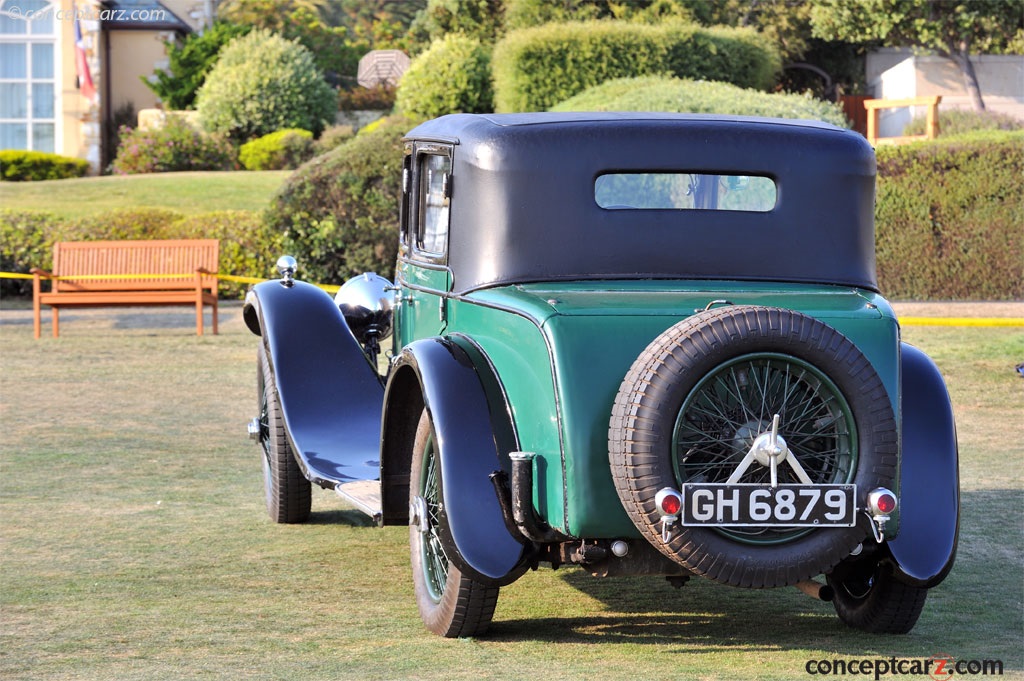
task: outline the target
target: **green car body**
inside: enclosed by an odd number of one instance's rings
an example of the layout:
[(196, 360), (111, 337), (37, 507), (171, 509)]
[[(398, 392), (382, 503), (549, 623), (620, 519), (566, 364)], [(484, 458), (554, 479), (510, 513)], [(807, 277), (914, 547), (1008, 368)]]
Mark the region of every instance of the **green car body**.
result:
[[(884, 380), (896, 413), (899, 378), (899, 329), (892, 307), (879, 295), (868, 291), (807, 285), (752, 284), (736, 282), (696, 282), (655, 280), (524, 284), (478, 291), (450, 304), (443, 333), (471, 336), (490, 358), (507, 394), (523, 450), (536, 453), (534, 506), (547, 523), (568, 536), (610, 538), (638, 535), (622, 508), (612, 485), (607, 457), (608, 415), (620, 383), (633, 361), (662, 330), (718, 300), (793, 309), (826, 322), (854, 341)], [(895, 521), (886, 532), (895, 537)], [(410, 336), (402, 339), (403, 344), (417, 339)]]
[[(248, 431), (262, 448), (268, 511), (276, 522), (301, 522), (310, 516), (310, 483), (333, 490), (382, 525), (408, 525), (415, 595), (426, 627), (443, 636), (480, 635), (491, 621), (499, 589), (541, 565), (581, 567), (596, 576), (663, 575), (678, 586), (694, 575), (745, 588), (792, 586), (833, 603), (841, 619), (856, 629), (902, 634), (914, 626), (929, 589), (941, 583), (954, 564), (959, 524), (958, 455), (951, 407), (942, 377), (925, 354), (901, 342), (898, 318), (877, 287), (874, 254), (874, 153), (858, 134), (816, 122), (733, 117), (610, 114), (449, 115), (414, 128), (405, 139), (399, 246), (394, 282), (370, 273), (349, 280), (334, 299), (295, 278), (296, 263), (282, 257), (281, 280), (259, 284), (247, 296), (244, 320), (260, 341), (260, 404)], [(385, 373), (376, 369), (382, 347), (389, 357)]]

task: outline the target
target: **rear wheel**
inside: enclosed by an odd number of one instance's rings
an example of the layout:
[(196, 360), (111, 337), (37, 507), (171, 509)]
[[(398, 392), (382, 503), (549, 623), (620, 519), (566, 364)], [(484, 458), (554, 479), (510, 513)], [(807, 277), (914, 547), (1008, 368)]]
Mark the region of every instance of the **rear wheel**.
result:
[(856, 569), (838, 570), (827, 578), (835, 593), (832, 602), (840, 619), (849, 626), (872, 633), (905, 634), (913, 628), (921, 613), (927, 597), (927, 589), (908, 585), (896, 580), (890, 568), (882, 563), (872, 566), (868, 565)]
[(288, 441), (276, 385), (265, 347), (261, 343), (258, 354), (257, 383), (259, 413), (258, 420), (258, 440), (262, 453), (265, 498), (268, 515), (275, 523), (303, 523), (309, 518), (311, 507), (311, 484), (303, 475)]
[(442, 478), (432, 425), (428, 413), (424, 411), (417, 427), (411, 465), (410, 488), (410, 550), (415, 594), (422, 621), (431, 632), (451, 638), (481, 635), (490, 626), (500, 589), (479, 583), (462, 574), (447, 557), (440, 535), (443, 530)]

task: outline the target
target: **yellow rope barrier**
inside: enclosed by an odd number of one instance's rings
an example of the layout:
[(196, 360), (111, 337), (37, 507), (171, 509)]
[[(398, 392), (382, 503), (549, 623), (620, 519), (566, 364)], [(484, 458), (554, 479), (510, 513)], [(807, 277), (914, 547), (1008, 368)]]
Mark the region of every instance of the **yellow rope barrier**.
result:
[(1024, 318), (993, 318), (989, 317), (969, 318), (916, 317), (903, 317), (898, 319), (902, 326), (951, 326), (974, 327), (1011, 327), (1024, 326)]
[[(108, 274), (86, 275), (43, 276), (44, 279), (62, 281), (84, 281), (162, 279), (187, 279), (195, 277), (195, 273), (181, 274)], [(239, 283), (257, 284), (269, 280), (264, 278), (217, 274), (203, 274), (202, 276), (214, 276), (220, 280)], [(26, 279), (30, 280), (35, 277), (31, 274), (4, 272), (0, 272), (0, 278), (13, 279)], [(337, 285), (312, 284), (330, 293), (334, 293), (341, 288)]]
[[(953, 318), (949, 317), (909, 317), (899, 317), (899, 324), (906, 326), (948, 326), (971, 327), (1024, 327), (1024, 318), (1006, 317)], [(192, 274), (183, 274), (149, 275), (150, 274), (60, 276), (44, 277), (55, 280), (82, 280), (152, 279), (189, 278), (196, 276)], [(214, 276), (223, 281), (239, 283), (257, 284), (269, 280), (263, 278), (216, 274), (203, 276)], [(0, 278), (17, 279), (32, 279), (33, 275), (20, 273), (0, 272)], [(313, 284), (329, 293), (336, 293), (341, 287), (337, 285)]]

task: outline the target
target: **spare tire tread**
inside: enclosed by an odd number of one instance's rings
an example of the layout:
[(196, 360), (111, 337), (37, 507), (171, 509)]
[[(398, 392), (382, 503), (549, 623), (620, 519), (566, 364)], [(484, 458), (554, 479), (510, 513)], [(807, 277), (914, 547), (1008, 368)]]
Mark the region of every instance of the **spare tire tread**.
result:
[(790, 585), (830, 570), (862, 541), (868, 532), (866, 519), (855, 529), (828, 528), (835, 541), (801, 539), (779, 546), (753, 546), (736, 543), (708, 528), (682, 528), (667, 545), (661, 540), (660, 517), (654, 507), (654, 496), (663, 486), (677, 487), (670, 452), (675, 420), (688, 393), (704, 375), (735, 356), (766, 351), (787, 354), (819, 367), (840, 388), (852, 409), (861, 445), (857, 475), (858, 495), (866, 495), (868, 488), (893, 485), (898, 457), (898, 434), (889, 396), (869, 361), (849, 339), (821, 321), (787, 309), (752, 306), (728, 306), (698, 313), (667, 329), (642, 352), (622, 381), (614, 403), (609, 424), (609, 456), (613, 481), (628, 516), (656, 548), (691, 571), (726, 584), (759, 588)]

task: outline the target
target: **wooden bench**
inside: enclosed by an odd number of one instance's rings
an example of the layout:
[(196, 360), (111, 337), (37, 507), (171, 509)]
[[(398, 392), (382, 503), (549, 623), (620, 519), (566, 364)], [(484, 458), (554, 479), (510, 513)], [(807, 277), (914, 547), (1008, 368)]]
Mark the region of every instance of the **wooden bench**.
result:
[[(144, 306), (195, 305), (197, 335), (203, 335), (203, 307), (211, 305), (213, 333), (218, 333), (218, 280), (215, 274), (218, 267), (219, 241), (214, 239), (190, 240), (160, 240), (61, 242), (54, 244), (53, 272), (33, 268), (34, 336), (38, 339), (41, 334), (41, 305), (48, 305), (52, 307), (53, 337), (59, 337), (59, 309), (64, 307)], [(52, 284), (50, 292), (42, 291), (42, 279), (50, 279)]]

